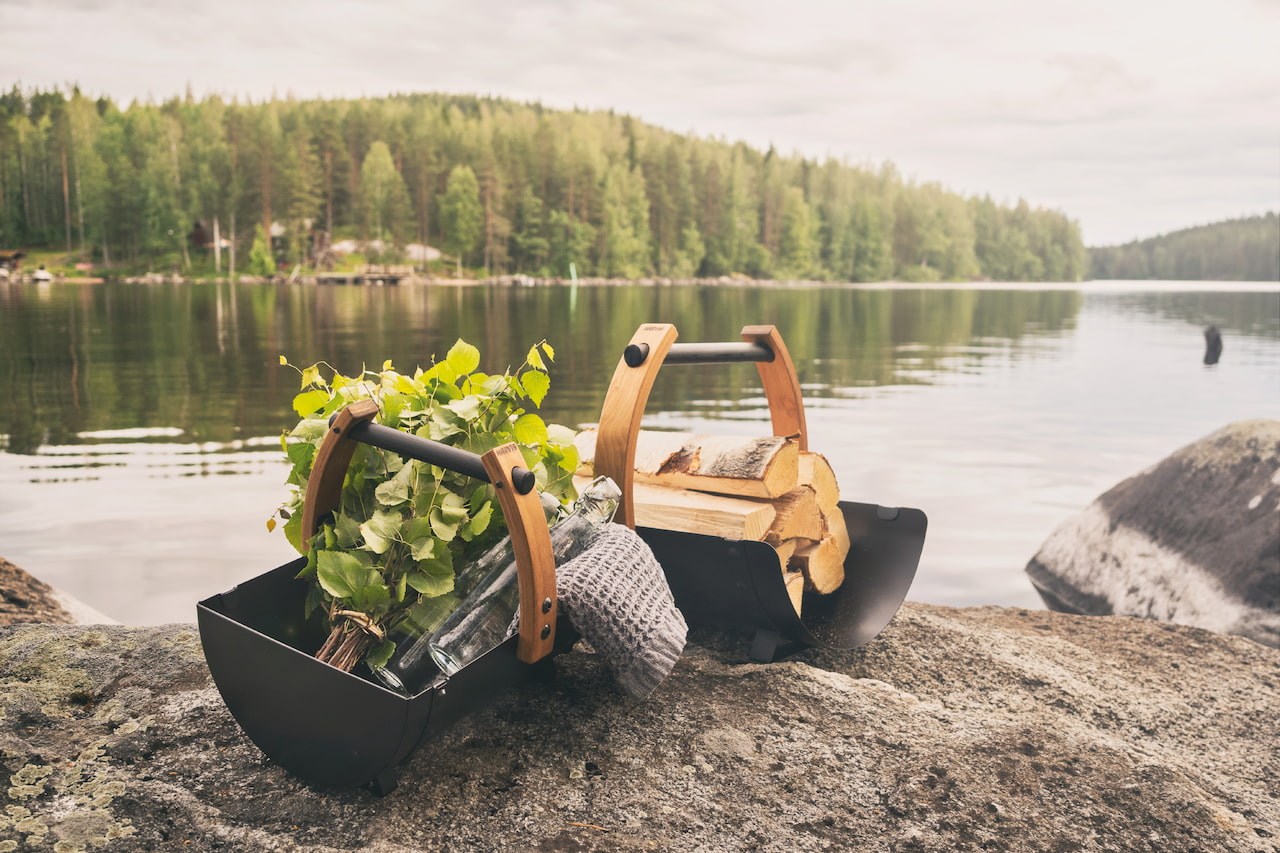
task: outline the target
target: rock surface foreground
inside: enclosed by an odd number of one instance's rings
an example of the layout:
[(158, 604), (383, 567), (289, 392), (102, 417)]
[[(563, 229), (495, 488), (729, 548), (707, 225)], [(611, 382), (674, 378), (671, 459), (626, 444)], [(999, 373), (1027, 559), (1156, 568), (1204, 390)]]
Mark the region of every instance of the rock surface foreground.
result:
[(670, 678), (644, 703), (625, 698), (595, 654), (577, 651), (558, 657), (556, 681), (519, 688), (420, 749), (401, 766), (401, 786), (382, 799), (364, 790), (314, 790), (273, 765), (242, 733), (209, 680), (195, 627), (19, 626), (0, 628), (1, 851), (411, 851), (977, 851), (1280, 851), (1280, 652), (1241, 638), (1151, 621), (993, 608), (956, 609), (908, 603), (880, 638), (850, 653), (812, 650), (774, 665), (748, 664), (742, 636), (696, 632)]

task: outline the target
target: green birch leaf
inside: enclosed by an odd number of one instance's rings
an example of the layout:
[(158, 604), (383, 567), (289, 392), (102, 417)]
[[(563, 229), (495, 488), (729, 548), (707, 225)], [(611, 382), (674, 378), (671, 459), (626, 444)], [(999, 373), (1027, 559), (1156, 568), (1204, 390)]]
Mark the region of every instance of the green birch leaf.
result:
[(532, 446), (541, 445), (547, 441), (548, 435), (546, 424), (540, 416), (532, 413), (526, 413), (517, 419), (513, 427), (513, 431), (517, 441), (522, 444)]
[(423, 375), (424, 382), (429, 388), (434, 387), (447, 389), (452, 388), (459, 375), (457, 371), (446, 362), (438, 362)]
[(545, 365), (538, 350), (538, 346), (534, 345), (528, 352), (526, 356), (526, 362), (532, 367), (538, 369), (544, 369)]
[(302, 512), (295, 512), (286, 522), (282, 528), (286, 538), (290, 545), (299, 553), (303, 552), (301, 532), (302, 520)]
[(578, 449), (572, 445), (559, 448), (562, 457), (558, 463), (559, 467), (564, 471), (571, 473), (575, 472), (578, 468), (580, 464), (580, 455)]
[(307, 551), (307, 560), (306, 564), (294, 578), (301, 579), (312, 578), (316, 576), (319, 550), (314, 548)]
[(366, 664), (372, 669), (379, 669), (385, 667), (390, 660), (396, 649), (396, 644), (389, 640), (380, 643), (368, 651), (365, 658)]
[[(371, 613), (380, 609), (384, 610), (389, 603), (391, 597), (389, 589), (380, 583), (370, 583), (355, 590), (351, 598), (352, 606), (356, 609), (366, 613)], [(373, 578), (380, 579), (380, 576), (375, 572), (370, 573)]]
[(488, 526), (491, 520), (493, 507), (491, 501), (485, 501), (480, 510), (474, 513), (468, 525), (470, 533), (473, 537), (481, 534)]
[(385, 506), (397, 506), (408, 501), (410, 497), (410, 491), (414, 476), (414, 465), (404, 465), (392, 478), (378, 485), (375, 490), (375, 495), (379, 503)]
[(464, 395), (471, 395), (475, 394), (490, 395), (492, 392), (487, 391), (488, 385), (492, 378), (487, 374), (482, 372), (476, 371), (467, 376), (463, 384), (461, 389)]
[(452, 591), (454, 587), (454, 574), (450, 560), (435, 558), (435, 559), (420, 561), (417, 566), (417, 570), (409, 572), (407, 576), (408, 585), (424, 596), (431, 597), (443, 595)]
[(540, 406), (550, 387), (550, 378), (546, 373), (536, 370), (531, 370), (521, 374), (520, 381), (526, 395), (532, 400), (535, 405)]
[(450, 412), (442, 412), (438, 410), (432, 413), (428, 435), (431, 440), (442, 441), (450, 436), (465, 432), (466, 424)]
[(548, 443), (562, 448), (574, 446), (574, 441), (577, 435), (575, 431), (565, 426), (558, 424), (547, 424)]
[(446, 543), (451, 541), (457, 536), (458, 528), (467, 518), (467, 510), (464, 499), (454, 493), (448, 493), (440, 505), (433, 507), (429, 516), (432, 529), (437, 538)]
[(315, 445), (307, 441), (296, 441), (288, 444), (286, 452), (291, 463), (300, 470), (309, 472), (317, 449)]
[(399, 454), (392, 451), (378, 449), (374, 460), (381, 477), (397, 474), (406, 466), (406, 460)]
[(356, 553), (333, 551), (323, 551), (318, 555), (317, 574), (318, 582), (325, 591), (336, 598), (349, 599), (365, 584), (371, 562), (360, 559)]
[(432, 526), (429, 519), (416, 516), (404, 524), (402, 531), (402, 537), (409, 545), (414, 561), (428, 559), (434, 556), (438, 541), (434, 537)]
[(389, 512), (379, 510), (366, 522), (360, 526), (360, 531), (363, 535), (366, 549), (380, 555), (388, 550), (399, 534), (403, 521), (402, 515), (398, 512)]
[(434, 632), (460, 603), (460, 598), (450, 594), (443, 594), (438, 596), (422, 598), (408, 610), (399, 627), (407, 636), (419, 636)]
[(479, 349), (459, 338), (448, 353), (446, 359), (448, 366), (459, 375), (468, 374), (477, 369), (480, 360)]
[(324, 605), (324, 593), (321, 587), (317, 585), (310, 585), (308, 591), (304, 604), (304, 618), (310, 618), (314, 611)]
[(468, 395), (460, 399), (445, 404), (445, 407), (459, 416), (469, 422), (475, 419), (479, 415), (481, 401), (480, 398), (474, 395)]
[(334, 526), (336, 546), (342, 549), (353, 549), (358, 547), (361, 536), (360, 523), (353, 517), (345, 513), (337, 513)]
[(303, 418), (289, 433), (290, 437), (311, 441), (322, 439), (328, 431), (329, 425), (327, 420), (318, 418)]
[(549, 361), (554, 361), (555, 356), (555, 352), (552, 346), (548, 342), (544, 341), (541, 344), (542, 349)]
[(483, 425), (485, 430), (491, 434), (499, 433), (508, 427), (511, 410), (510, 406), (504, 402), (499, 402), (493, 406)]
[(490, 432), (478, 432), (468, 437), (463, 446), (466, 450), (479, 455), (486, 453), (505, 443), (496, 436)]
[(313, 390), (300, 393), (293, 399), (293, 408), (299, 415), (304, 417), (322, 409), (331, 397), (328, 392), (320, 390)]
[(301, 381), (300, 388), (306, 388), (310, 386), (327, 386), (320, 373), (319, 365), (313, 365), (303, 369), (301, 373)]

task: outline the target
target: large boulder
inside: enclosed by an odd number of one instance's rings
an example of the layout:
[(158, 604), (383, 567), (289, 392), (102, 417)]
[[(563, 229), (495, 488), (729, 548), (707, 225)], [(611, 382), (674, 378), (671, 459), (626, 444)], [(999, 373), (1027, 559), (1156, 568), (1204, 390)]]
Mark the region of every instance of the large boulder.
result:
[(1153, 467), (1117, 485), (1053, 532), (1025, 570), (1049, 608), (1068, 613), (1146, 617), (1245, 636), (1272, 646), (1280, 646), (1280, 421), (1252, 420), (1232, 424), (1177, 451)]
[(958, 609), (908, 604), (881, 637), (859, 651), (809, 651), (774, 665), (749, 664), (742, 637), (696, 631), (673, 673), (645, 703), (627, 699), (597, 656), (580, 650), (556, 658), (557, 679), (513, 690), (419, 750), (401, 766), (401, 785), (382, 799), (364, 790), (316, 790), (266, 759), (243, 735), (210, 682), (194, 626), (138, 628), (23, 625), (0, 629), (0, 851), (370, 851), (776, 851), (1276, 851), (1280, 833), (1280, 652), (1243, 639), (1158, 622), (991, 608)]

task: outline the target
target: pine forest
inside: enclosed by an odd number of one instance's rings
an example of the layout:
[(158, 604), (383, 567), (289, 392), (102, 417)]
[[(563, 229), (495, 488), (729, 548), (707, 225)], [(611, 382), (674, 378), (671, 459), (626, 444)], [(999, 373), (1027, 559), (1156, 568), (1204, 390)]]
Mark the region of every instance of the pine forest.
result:
[(1113, 246), (1090, 249), (1092, 278), (1105, 279), (1280, 281), (1280, 216), (1272, 212), (1264, 215), (1240, 218), (1184, 229), (1144, 240)]
[(499, 99), (422, 94), (348, 100), (275, 99), (259, 103), (188, 97), (124, 106), (74, 90), (23, 92), (16, 87), (0, 98), (0, 249), (48, 249), (101, 269), (209, 274), (213, 269), (262, 274), (286, 267), (322, 268), (333, 241), (355, 240), (371, 263), (405, 262), (409, 245), (433, 246), (443, 252), (440, 274), (693, 278), (738, 275), (754, 278), (848, 281), (1078, 281), (1088, 274), (1088, 258), (1077, 224), (1061, 212), (960, 194), (905, 178), (890, 164), (858, 164), (761, 151), (740, 142), (675, 133), (614, 112), (554, 109)]

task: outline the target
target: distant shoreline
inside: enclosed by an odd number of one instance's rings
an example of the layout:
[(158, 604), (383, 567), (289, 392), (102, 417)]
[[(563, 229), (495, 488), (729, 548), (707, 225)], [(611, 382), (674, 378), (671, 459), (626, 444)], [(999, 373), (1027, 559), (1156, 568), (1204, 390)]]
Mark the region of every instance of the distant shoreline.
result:
[[(463, 279), (424, 275), (409, 275), (392, 284), (381, 283), (376, 274), (370, 274), (368, 282), (336, 284), (322, 281), (314, 274), (305, 274), (290, 280), (290, 276), (280, 275), (268, 277), (241, 275), (234, 278), (239, 284), (279, 284), (290, 283), (307, 286), (360, 287), (380, 286), (447, 287), (503, 286), (508, 287), (615, 287), (638, 286), (661, 287), (724, 287), (781, 289), (920, 290), (980, 290), (1124, 292), (1180, 291), (1253, 292), (1280, 291), (1280, 281), (1164, 280), (1090, 280), (1075, 282), (950, 281), (928, 282), (881, 281), (877, 282), (852, 282), (809, 280), (758, 279), (737, 276), (680, 279), (651, 277), (633, 279), (588, 277), (576, 279), (514, 275), (474, 279)], [(192, 277), (151, 273), (140, 276), (80, 277), (57, 277), (45, 284), (92, 285), (115, 281), (132, 284), (224, 284), (232, 281), (231, 277)], [(29, 276), (17, 276), (0, 282), (35, 283)]]

